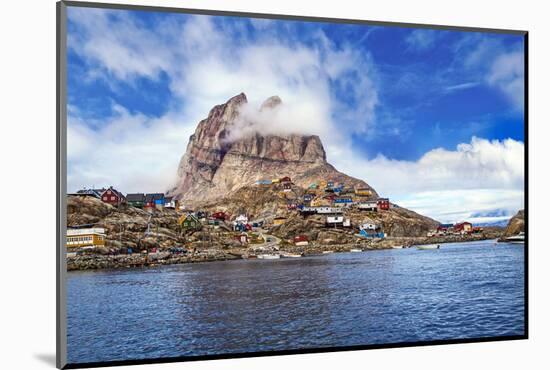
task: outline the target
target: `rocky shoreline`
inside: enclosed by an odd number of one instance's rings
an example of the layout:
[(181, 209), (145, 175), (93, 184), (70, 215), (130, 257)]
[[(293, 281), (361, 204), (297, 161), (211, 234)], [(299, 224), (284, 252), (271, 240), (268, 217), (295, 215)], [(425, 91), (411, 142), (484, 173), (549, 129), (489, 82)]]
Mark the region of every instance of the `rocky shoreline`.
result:
[[(251, 254), (248, 248), (240, 248), (227, 250), (217, 249), (204, 250), (199, 252), (187, 254), (173, 254), (169, 252), (162, 252), (146, 254), (120, 255), (108, 255), (92, 254), (72, 256), (67, 257), (67, 271), (110, 269), (122, 269), (148, 267), (177, 264), (194, 263), (246, 259)], [(360, 249), (364, 251), (391, 249), (395, 246), (410, 246), (428, 244), (439, 244), (478, 241), (497, 239), (495, 235), (480, 234), (461, 236), (455, 235), (436, 237), (392, 237), (384, 239), (342, 244), (322, 244), (312, 243), (306, 246), (296, 246), (292, 245), (282, 246), (279, 252), (299, 253), (308, 256), (320, 255), (324, 252), (331, 251), (336, 253), (349, 252), (353, 249)]]

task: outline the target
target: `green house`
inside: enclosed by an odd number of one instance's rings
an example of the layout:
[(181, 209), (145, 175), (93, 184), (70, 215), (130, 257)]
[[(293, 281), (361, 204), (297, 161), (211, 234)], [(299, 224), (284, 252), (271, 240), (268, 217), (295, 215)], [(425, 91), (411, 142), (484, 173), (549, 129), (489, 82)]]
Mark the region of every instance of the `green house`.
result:
[(127, 203), (131, 206), (139, 208), (143, 208), (144, 207), (145, 199), (145, 194), (141, 193), (135, 193), (131, 194), (127, 194)]
[(190, 214), (185, 214), (187, 215), (182, 215), (178, 221), (178, 222), (183, 229), (190, 230), (197, 230), (201, 228), (202, 226), (199, 220), (194, 215)]

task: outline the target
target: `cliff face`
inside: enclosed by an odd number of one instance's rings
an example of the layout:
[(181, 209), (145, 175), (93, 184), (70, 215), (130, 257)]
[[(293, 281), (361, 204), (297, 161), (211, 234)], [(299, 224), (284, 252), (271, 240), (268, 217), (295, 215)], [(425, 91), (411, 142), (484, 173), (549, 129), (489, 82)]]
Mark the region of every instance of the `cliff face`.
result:
[(515, 216), (510, 219), (503, 235), (503, 238), (516, 235), (520, 232), (525, 232), (524, 210), (520, 210)]
[[(186, 152), (181, 159), (178, 170), (178, 181), (175, 187), (169, 191), (170, 195), (178, 196), (185, 203), (192, 205), (221, 198), (260, 179), (269, 179), (290, 176), (296, 185), (306, 187), (313, 182), (326, 179), (345, 183), (349, 186), (370, 187), (367, 183), (339, 172), (326, 161), (326, 154), (319, 137), (315, 135), (262, 135), (254, 131), (244, 136), (239, 136), (237, 124), (240, 110), (247, 102), (246, 96), (242, 93), (222, 104), (215, 106), (204, 120), (199, 123), (194, 134), (190, 137)], [(272, 109), (283, 102), (277, 97), (271, 97), (261, 105), (260, 110)]]

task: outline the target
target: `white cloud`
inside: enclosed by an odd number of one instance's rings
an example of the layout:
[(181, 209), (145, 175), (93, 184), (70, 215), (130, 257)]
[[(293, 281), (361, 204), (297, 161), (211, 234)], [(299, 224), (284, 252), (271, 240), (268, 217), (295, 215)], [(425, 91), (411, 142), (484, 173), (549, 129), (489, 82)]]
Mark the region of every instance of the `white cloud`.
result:
[[(156, 79), (161, 71), (169, 69), (174, 62), (173, 57), (169, 50), (165, 48), (161, 37), (148, 31), (137, 23), (124, 12), (113, 12), (101, 9), (77, 8), (69, 7), (69, 17), (78, 27), (81, 33), (69, 32), (68, 47), (81, 55), (85, 55), (89, 60), (99, 64), (107, 73), (121, 80), (129, 81), (136, 76), (141, 76)], [(91, 73), (98, 73), (98, 71), (91, 69)], [(112, 26), (116, 22), (116, 27)]]
[(477, 86), (480, 84), (477, 82), (465, 82), (467, 83), (462, 83), (449, 86), (444, 89), (448, 92), (451, 92), (459, 90), (463, 90), (472, 88)]
[(487, 38), (482, 38), (478, 35), (464, 37), (463, 42), (458, 44), (457, 50), (464, 51), (456, 54), (461, 55), (465, 54), (461, 61), (466, 69), (471, 72), (476, 71), (480, 74), (480, 81), (502, 92), (512, 104), (512, 108), (518, 111), (524, 111), (524, 85), (525, 81), (524, 68), (524, 50), (522, 46), (506, 47), (497, 39)]
[[(172, 99), (181, 104), (181, 109), (170, 111), (162, 118), (145, 117), (120, 110), (115, 116), (96, 125), (80, 120), (77, 112), (69, 119), (71, 171), (69, 181), (74, 187), (109, 184), (118, 179), (122, 191), (142, 190), (139, 179), (146, 179), (142, 186), (157, 186), (156, 192), (165, 190), (172, 185), (159, 168), (172, 165), (172, 173), (176, 173), (177, 161), (184, 152), (188, 137), (212, 107), (241, 92), (246, 92), (249, 102), (244, 116), (255, 124), (246, 129), (267, 133), (317, 133), (326, 141), (334, 141), (347, 132), (365, 132), (374, 118), (374, 112), (378, 99), (372, 76), (374, 72), (369, 54), (357, 52), (351, 45), (336, 46), (320, 31), (310, 45), (295, 41), (284, 42), (265, 31), (260, 39), (250, 40), (237, 37), (221, 25), (215, 24), (211, 16), (189, 16), (184, 23), (164, 22), (151, 29), (143, 26), (137, 21), (121, 12), (81, 10), (70, 8), (69, 18), (79, 30), (72, 33), (69, 47), (89, 63), (89, 78), (101, 78), (107, 81), (121, 81), (132, 84), (136, 77), (157, 78), (162, 71), (169, 77)], [(279, 95), (285, 104), (275, 111), (258, 113), (257, 109), (264, 99), (274, 95)], [(350, 110), (345, 98), (334, 94), (331, 83), (341, 84), (358, 103), (356, 109)], [(149, 147), (162, 153), (162, 164), (155, 166), (150, 158)], [(255, 27), (269, 28), (272, 22), (256, 22)], [(107, 157), (117, 160), (117, 166), (107, 165)], [(123, 125), (130, 125), (132, 133), (124, 133)], [(98, 132), (91, 131), (87, 126), (101, 127)], [(127, 149), (132, 154), (131, 158), (123, 155)], [(164, 138), (169, 133), (170, 139), (166, 141), (155, 141)], [(136, 165), (124, 166), (125, 159)], [(334, 122), (333, 115), (338, 115), (338, 125)]]
[(353, 158), (353, 154), (347, 149), (328, 150), (327, 156), (338, 169), (356, 177), (366, 179), (382, 196), (388, 196), (395, 202), (442, 221), (456, 221), (470, 217), (475, 213), (492, 210), (496, 208), (509, 210), (514, 213), (523, 206), (524, 164), (524, 143), (510, 139), (499, 141), (495, 140), (491, 141), (473, 137), (471, 142), (458, 145), (456, 150), (435, 149), (426, 153), (417, 161), (407, 161), (391, 160), (381, 156), (368, 160)]
[[(523, 190), (517, 189), (481, 189), (425, 191), (412, 194), (398, 199), (398, 205), (413, 209), (422, 214), (427, 215), (443, 223), (451, 223), (463, 221), (468, 221), (476, 223), (485, 223), (506, 220), (512, 216), (520, 209), (524, 209), (524, 195)], [(493, 216), (483, 216), (484, 213), (490, 214), (496, 210), (500, 210), (503, 215)]]
[(138, 114), (132, 115), (120, 106), (115, 106), (116, 114), (97, 129), (90, 129), (88, 125), (77, 117), (70, 115), (68, 121), (68, 136), (67, 140), (68, 152), (68, 191), (74, 191), (83, 187), (99, 187), (112, 185), (124, 192), (156, 192), (166, 190), (174, 181), (179, 160), (187, 145), (187, 138), (194, 132), (190, 127), (178, 124), (182, 117), (176, 115), (160, 118), (153, 118)]
[(407, 44), (409, 45), (409, 49), (414, 50), (424, 51), (429, 49), (433, 47), (439, 35), (441, 35), (441, 31), (422, 29), (416, 29), (411, 32), (406, 39)]
[(515, 51), (514, 52), (506, 53), (499, 55), (494, 61), (490, 68), (487, 80), (490, 85), (498, 87), (510, 100), (514, 105), (515, 108), (521, 110), (524, 108), (524, 57), (523, 52)]

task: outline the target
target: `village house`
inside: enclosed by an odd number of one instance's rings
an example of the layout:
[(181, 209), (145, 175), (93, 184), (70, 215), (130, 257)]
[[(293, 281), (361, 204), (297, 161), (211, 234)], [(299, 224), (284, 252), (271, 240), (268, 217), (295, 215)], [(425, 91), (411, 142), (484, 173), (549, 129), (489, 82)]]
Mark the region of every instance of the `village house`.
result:
[(366, 202), (362, 202), (357, 205), (357, 208), (361, 210), (375, 212), (378, 210), (378, 202), (376, 201), (364, 201)]
[(331, 207), (327, 206), (324, 206), (320, 207), (316, 207), (316, 213), (323, 214), (339, 214), (343, 213), (343, 210), (339, 208)]
[(80, 248), (101, 247), (105, 245), (105, 228), (81, 228), (79, 229), (67, 229), (66, 244), (67, 248)]
[(247, 231), (251, 231), (253, 226), (247, 223), (234, 223), (233, 230), (236, 231), (244, 232)]
[(239, 223), (244, 223), (244, 224), (248, 223), (249, 218), (248, 217), (246, 214), (239, 214), (241, 215), (237, 216), (234, 222)]
[(438, 235), (444, 235), (450, 232), (453, 228), (453, 224), (440, 224), (437, 228), (435, 234)]
[(111, 186), (107, 189), (101, 194), (101, 200), (106, 203), (110, 204), (114, 206), (118, 206), (126, 202), (126, 199), (123, 194), (118, 191)]
[(287, 202), (287, 209), (290, 210), (295, 210), (297, 208), (298, 204), (297, 204), (296, 200), (290, 200), (288, 201)]
[(144, 209), (149, 210), (157, 209), (161, 209), (164, 205), (164, 194), (162, 193), (149, 193), (151, 194), (146, 194), (145, 197)]
[(294, 242), (296, 246), (303, 246), (308, 245), (308, 237), (305, 235), (299, 235), (294, 237)]
[(283, 191), (286, 192), (290, 192), (292, 189), (292, 184), (290, 182), (286, 182), (282, 184), (283, 186)]
[(143, 208), (145, 204), (145, 194), (141, 193), (129, 193), (131, 194), (127, 194), (126, 199), (128, 204), (131, 206), (138, 208)]
[(472, 233), (482, 233), (484, 229), (481, 227), (477, 226), (472, 228)]
[(284, 224), (286, 221), (286, 217), (278, 216), (273, 219), (273, 225), (276, 226)]
[(178, 209), (179, 207), (179, 201), (173, 197), (165, 197), (164, 200), (164, 208), (174, 209)]
[(372, 195), (372, 191), (368, 188), (355, 188), (355, 195), (360, 196), (365, 196), (367, 197)]
[(373, 231), (378, 229), (378, 226), (373, 222), (369, 221), (365, 221), (359, 226), (360, 230), (362, 230)]
[(459, 233), (463, 234), (470, 233), (473, 231), (473, 226), (471, 223), (467, 222), (462, 222), (455, 225), (454, 224), (453, 230), (455, 233)]
[(389, 210), (390, 208), (390, 202), (388, 198), (378, 198), (377, 201), (377, 205), (379, 210)]
[(241, 243), (242, 245), (247, 244), (248, 244), (249, 240), (248, 235), (244, 232), (243, 232), (240, 234), (235, 236), (235, 239)]
[(207, 221), (208, 225), (215, 226), (219, 226), (221, 223), (222, 222), (218, 219), (210, 218), (209, 217)]
[(353, 204), (353, 200), (352, 197), (351, 197), (345, 196), (347, 197), (338, 197), (334, 198), (333, 202), (335, 206), (342, 207), (344, 207), (349, 206)]
[(281, 178), (280, 177), (279, 182), (283, 184), (288, 183), (292, 183), (292, 181), (290, 177), (286, 176)]
[(185, 230), (199, 230), (202, 226), (202, 225), (197, 217), (191, 214), (183, 214), (178, 220), (178, 224)]
[(331, 198), (317, 197), (316, 197), (310, 202), (311, 206), (318, 207), (326, 207), (331, 206), (332, 202)]
[(93, 197), (98, 199), (102, 199), (101, 198), (102, 193), (107, 189), (103, 188), (101, 189), (83, 189), (79, 190), (75, 193), (69, 194), (69, 195), (86, 197), (87, 196)]
[(260, 179), (255, 181), (255, 185), (270, 185), (272, 184), (272, 180), (270, 179)]
[(304, 204), (309, 205), (310, 205), (311, 202), (313, 198), (313, 195), (311, 194), (306, 194), (308, 193), (304, 194), (303, 199)]
[(339, 227), (337, 226), (346, 227), (351, 227), (351, 222), (349, 218), (346, 218), (342, 215), (331, 215), (326, 217), (326, 226), (329, 227)]
[(263, 227), (264, 223), (264, 220), (258, 220), (260, 221), (256, 221), (252, 222), (252, 227), (258, 228), (259, 227)]
[(359, 234), (361, 236), (367, 238), (385, 238), (385, 233), (381, 232), (378, 232), (370, 230), (362, 229)]
[(197, 219), (201, 220), (205, 220), (208, 216), (208, 213), (205, 211), (200, 210), (196, 212), (195, 211), (194, 215)]
[(218, 220), (223, 221), (229, 220), (230, 216), (225, 212), (221, 211), (217, 211), (211, 215), (211, 218), (214, 219)]

